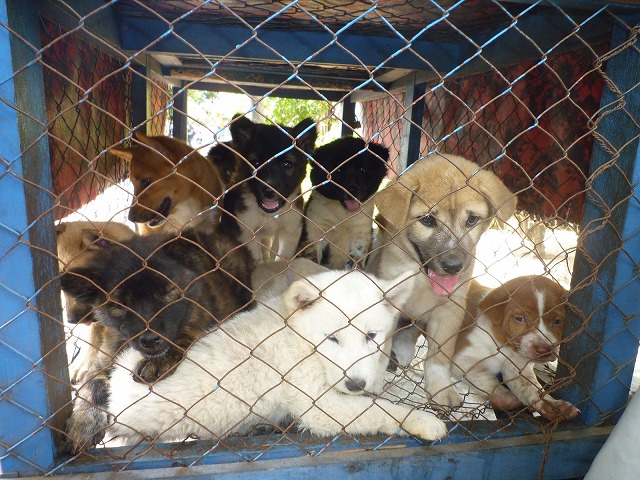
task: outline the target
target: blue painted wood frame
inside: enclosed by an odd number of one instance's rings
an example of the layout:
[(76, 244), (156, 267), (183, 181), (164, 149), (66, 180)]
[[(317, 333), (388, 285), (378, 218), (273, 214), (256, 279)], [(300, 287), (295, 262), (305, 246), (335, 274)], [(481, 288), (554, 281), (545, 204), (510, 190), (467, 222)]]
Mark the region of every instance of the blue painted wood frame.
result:
[[(568, 319), (567, 334), (576, 336), (562, 350), (562, 358), (568, 364), (559, 366), (558, 377), (560, 381), (572, 380), (558, 395), (581, 407), (583, 421), (588, 425), (596, 424), (611, 416), (618, 417), (627, 402), (640, 336), (640, 192), (640, 155), (638, 139), (640, 135), (640, 54), (637, 49), (640, 45), (625, 25), (618, 24), (613, 31), (611, 53), (632, 38), (633, 42), (615, 53), (606, 63), (606, 74), (619, 93), (614, 92), (608, 84), (603, 94), (596, 140), (594, 144), (588, 188), (572, 282), (572, 313)], [(640, 14), (632, 17), (621, 17), (629, 27), (639, 28)]]
[(586, 28), (581, 29), (579, 38), (574, 35), (575, 23), (590, 18), (591, 11), (574, 13), (571, 20), (554, 9), (534, 8), (511, 25), (503, 26), (474, 39), (481, 49), (477, 48), (471, 41), (461, 37), (456, 41), (433, 41), (423, 39), (428, 35), (422, 32), (413, 38), (401, 38), (400, 34), (388, 36), (358, 35), (346, 29), (335, 36), (327, 32), (293, 30), (269, 30), (267, 26), (253, 32), (250, 28), (222, 26), (218, 24), (180, 21), (170, 25), (165, 20), (129, 17), (121, 19), (122, 31), (122, 47), (126, 50), (200, 56), (206, 55), (231, 58), (288, 61), (294, 64), (307, 61), (330, 64), (416, 69), (431, 72), (454, 72), (461, 68), (478, 71), (521, 62), (528, 58), (541, 58), (541, 52), (553, 51), (554, 47), (560, 46), (564, 49), (583, 47), (585, 42), (598, 41), (608, 37), (611, 26), (607, 15), (599, 15), (589, 21)]
[(0, 259), (0, 471), (4, 476), (14, 472), (23, 476), (45, 472), (53, 466), (56, 453), (55, 445), (60, 439), (56, 433), (61, 431), (69, 413), (70, 393), (58, 284), (52, 281), (58, 274), (52, 212), (54, 203), (48, 149), (42, 68), (40, 61), (40, 24), (35, 0), (15, 1), (0, 0), (0, 51), (3, 60), (0, 65), (0, 123), (3, 132), (0, 147)]
[[(222, 478), (342, 478), (347, 474), (352, 478), (409, 480), (428, 478), (435, 474), (438, 478), (485, 479), (537, 479), (543, 465), (546, 479), (580, 478), (584, 475), (613, 427), (609, 426), (586, 428), (575, 423), (555, 430), (552, 437), (541, 433), (535, 424), (526, 418), (521, 418), (512, 423), (508, 421), (464, 423), (441, 442), (431, 444), (408, 438), (364, 437), (355, 440), (346, 436), (329, 440), (303, 434), (288, 434), (286, 438), (276, 435), (229, 438), (216, 447), (213, 442), (193, 442), (181, 445), (171, 444), (143, 444), (106, 450), (94, 449), (87, 456), (72, 463), (63, 464), (52, 472), (58, 474), (92, 475), (95, 480), (125, 478), (135, 469), (136, 478), (157, 478), (161, 469), (172, 468), (171, 472), (164, 471), (163, 476), (194, 478), (212, 473)], [(104, 476), (96, 472), (109, 470)], [(119, 474), (112, 470), (125, 470)]]
[(405, 112), (403, 117), (403, 121), (401, 149), (399, 158), (398, 175), (408, 166), (418, 160), (421, 154), (420, 149), (420, 145), (423, 132), (422, 126), (423, 122), (426, 87), (425, 83), (416, 83), (416, 73), (408, 76), (406, 86), (404, 104)]
[(185, 87), (184, 81), (180, 88), (173, 87), (173, 105), (172, 109), (173, 113), (173, 136), (184, 141), (187, 141), (188, 101), (187, 102), (188, 94), (187, 96), (188, 91)]

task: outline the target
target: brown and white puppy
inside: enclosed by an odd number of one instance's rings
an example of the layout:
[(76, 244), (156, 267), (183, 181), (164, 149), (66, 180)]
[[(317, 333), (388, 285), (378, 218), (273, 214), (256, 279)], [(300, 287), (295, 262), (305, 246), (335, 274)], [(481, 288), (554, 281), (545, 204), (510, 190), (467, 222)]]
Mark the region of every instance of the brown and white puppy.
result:
[[(81, 266), (89, 258), (104, 245), (105, 240), (120, 242), (130, 239), (137, 234), (124, 223), (114, 222), (73, 221), (60, 223), (56, 226), (58, 259), (60, 271), (63, 272), (70, 268)], [(80, 356), (74, 359), (70, 366), (70, 378), (73, 383), (78, 383), (83, 381), (88, 372), (99, 363), (98, 358), (101, 352), (106, 355), (115, 354), (115, 346), (117, 342), (112, 340), (107, 334), (105, 326), (95, 322), (93, 307), (70, 296), (65, 295), (65, 316), (67, 323), (83, 325), (74, 328), (74, 335), (79, 328), (79, 337), (85, 344), (80, 347)]]
[[(277, 259), (291, 260), (295, 255), (302, 231), (303, 222), (301, 184), (306, 174), (309, 154), (313, 151), (317, 135), (313, 120), (308, 118), (291, 127), (255, 123), (243, 116), (236, 116), (229, 127), (233, 142), (214, 147), (209, 153), (209, 158), (221, 170), (231, 177), (231, 184), (224, 197), (224, 210), (221, 221), (225, 231), (234, 233), (249, 249), (256, 262)], [(236, 152), (236, 165), (229, 166), (229, 146)]]
[(148, 136), (138, 131), (134, 135), (134, 146), (129, 148), (116, 147), (110, 148), (109, 152), (126, 160), (129, 164), (130, 179), (133, 184), (135, 197), (129, 211), (129, 220), (138, 224), (140, 233), (162, 232), (173, 233), (187, 226), (194, 227), (207, 222), (216, 223), (221, 213), (217, 207), (226, 187), (217, 169), (212, 162), (201, 155), (186, 143), (178, 139), (164, 136)]
[[(514, 278), (494, 289), (476, 289), (468, 298), (467, 308), (469, 316), (465, 323), (467, 327), (458, 336), (454, 358), (454, 373), (463, 378), (470, 391), (484, 400), (489, 400), (493, 408), (501, 410), (512, 410), (524, 405), (538, 412), (546, 419), (572, 419), (579, 413), (578, 409), (568, 402), (555, 399), (545, 393), (534, 372), (534, 364), (554, 361), (557, 357), (566, 315), (566, 299), (568, 292), (556, 282), (545, 277), (532, 275)], [(497, 378), (500, 373), (502, 381)]]
[(305, 207), (305, 222), (300, 248), (304, 250), (304, 256), (332, 269), (351, 268), (354, 264), (361, 265), (362, 261), (369, 252), (372, 245), (374, 205), (373, 198), (387, 172), (388, 149), (375, 143), (366, 143), (361, 138), (343, 137), (317, 148), (314, 153), (310, 177), (313, 188)]
[(404, 312), (417, 328), (409, 327), (403, 330), (394, 339), (393, 352), (399, 363), (405, 365), (413, 359), (416, 340), (421, 333), (427, 337), (429, 353), (424, 365), (424, 375), (427, 398), (431, 403), (443, 406), (459, 406), (461, 399), (451, 382), (451, 361), (455, 347), (455, 338), (463, 322), (465, 299), (474, 264), (476, 245), (494, 217), (506, 221), (514, 212), (518, 200), (494, 174), (459, 156), (435, 153), (418, 161), (376, 195), (375, 200), (380, 213), (378, 220), (380, 238), (367, 269), (378, 276), (389, 279), (401, 274), (418, 277), (410, 300), (405, 304)]

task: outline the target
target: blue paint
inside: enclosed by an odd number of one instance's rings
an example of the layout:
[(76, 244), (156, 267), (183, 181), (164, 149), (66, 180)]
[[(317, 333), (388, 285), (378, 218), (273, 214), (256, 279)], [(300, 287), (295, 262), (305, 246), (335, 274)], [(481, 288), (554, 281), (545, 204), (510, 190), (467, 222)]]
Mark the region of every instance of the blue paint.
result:
[[(607, 418), (617, 418), (626, 404), (638, 347), (640, 282), (637, 267), (640, 263), (640, 211), (636, 189), (640, 179), (638, 128), (635, 119), (640, 117), (640, 92), (637, 86), (640, 81), (640, 58), (635, 45), (623, 50), (607, 62), (607, 74), (624, 96), (621, 100), (606, 86), (601, 103), (604, 114), (597, 131), (607, 140), (606, 150), (597, 139), (594, 144), (591, 168), (592, 182), (585, 205), (581, 230), (582, 238), (575, 261), (571, 299), (576, 313), (568, 318), (568, 333), (584, 330), (562, 350), (562, 358), (575, 368), (577, 378), (560, 392), (559, 396), (579, 405), (582, 411), (581, 417), (586, 424), (596, 424)], [(629, 38), (629, 30), (623, 26), (616, 26), (612, 38), (612, 50)], [(627, 25), (638, 25), (640, 16), (622, 18)], [(558, 376), (563, 379), (570, 375), (566, 368), (559, 368)], [(622, 111), (613, 110), (621, 101), (625, 101)], [(613, 157), (611, 152), (619, 152), (619, 156)]]

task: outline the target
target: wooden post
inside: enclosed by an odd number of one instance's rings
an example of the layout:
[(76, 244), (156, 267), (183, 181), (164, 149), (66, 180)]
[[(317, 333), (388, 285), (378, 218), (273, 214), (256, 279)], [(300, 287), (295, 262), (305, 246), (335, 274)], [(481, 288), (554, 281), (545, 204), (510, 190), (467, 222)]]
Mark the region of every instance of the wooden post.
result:
[(616, 54), (606, 61), (606, 73), (611, 82), (605, 86), (594, 145), (587, 194), (572, 281), (571, 312), (565, 331), (571, 339), (561, 350), (562, 361), (557, 376), (560, 381), (572, 381), (556, 395), (578, 405), (582, 412), (581, 418), (586, 424), (591, 425), (617, 417), (627, 403), (640, 335), (640, 202), (637, 189), (640, 182), (639, 146), (640, 88), (640, 56), (636, 37), (640, 16), (621, 17), (629, 27), (619, 23), (614, 26), (610, 52)]
[(52, 467), (56, 454), (56, 447), (70, 407), (70, 387), (61, 314), (59, 284), (53, 280), (58, 277), (53, 211), (54, 203), (47, 136), (43, 77), (40, 53), (40, 25), (37, 4), (34, 0), (15, 1), (0, 0), (0, 94), (0, 123), (3, 132), (0, 144), (0, 194), (2, 199), (0, 213), (0, 474), (25, 476), (44, 473)]
[(408, 166), (414, 163), (420, 157), (420, 148), (421, 136), (423, 132), (422, 127), (422, 123), (424, 111), (424, 97), (426, 90), (426, 84), (416, 84), (416, 73), (410, 75), (407, 81), (405, 95), (404, 106), (406, 110), (403, 121), (401, 151), (399, 156), (398, 175)]
[(356, 124), (357, 120), (355, 114), (355, 104), (349, 96), (342, 102), (343, 104), (342, 121), (341, 136), (346, 136), (350, 137), (354, 135), (353, 134), (354, 129), (358, 127)]
[(173, 105), (173, 136), (181, 140), (187, 141), (187, 94), (188, 90), (184, 88), (184, 82), (182, 82), (183, 85), (180, 90), (174, 88), (174, 92), (179, 92), (174, 94)]

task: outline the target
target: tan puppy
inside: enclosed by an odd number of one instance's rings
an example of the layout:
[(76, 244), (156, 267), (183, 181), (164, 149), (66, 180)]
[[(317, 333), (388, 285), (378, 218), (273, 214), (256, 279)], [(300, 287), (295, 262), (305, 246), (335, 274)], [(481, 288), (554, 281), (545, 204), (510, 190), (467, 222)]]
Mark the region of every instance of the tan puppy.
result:
[[(511, 410), (524, 405), (538, 412), (544, 417), (551, 420), (558, 418), (569, 419), (576, 417), (580, 410), (564, 400), (557, 400), (545, 393), (534, 372), (534, 364), (556, 360), (562, 335), (566, 313), (566, 290), (553, 280), (540, 276), (524, 276), (511, 279), (496, 289), (482, 288), (472, 288), (468, 298), (467, 308), (469, 315), (465, 323), (466, 328), (458, 336), (454, 361), (454, 373), (463, 378), (470, 391), (484, 400), (489, 400), (494, 409)], [(497, 374), (502, 374), (502, 383), (497, 378)]]
[(505, 222), (514, 212), (518, 200), (494, 174), (461, 157), (442, 154), (434, 154), (417, 162), (375, 196), (379, 212), (380, 236), (377, 249), (368, 267), (375, 275), (389, 279), (404, 273), (408, 276), (417, 276), (412, 296), (405, 306), (404, 313), (418, 328), (407, 328), (394, 338), (393, 352), (399, 363), (408, 364), (414, 356), (415, 343), (419, 334), (426, 334), (429, 354), (424, 366), (425, 387), (429, 401), (438, 405), (451, 406), (459, 405), (461, 400), (451, 381), (451, 361), (455, 347), (455, 337), (462, 324), (468, 283), (474, 267), (476, 244), (495, 216)]
[[(120, 242), (131, 238), (137, 234), (126, 225), (118, 222), (103, 222), (75, 221), (56, 224), (58, 260), (61, 273), (71, 267), (82, 265), (89, 253), (99, 249), (103, 238), (114, 240)], [(109, 346), (113, 344), (105, 333), (106, 326), (94, 322), (92, 307), (65, 295), (65, 302), (66, 320), (72, 324), (82, 323), (80, 337), (87, 344), (81, 348), (81, 356), (73, 361), (70, 368), (70, 378), (73, 383), (81, 383), (88, 372), (95, 364), (100, 351), (107, 353), (115, 353), (115, 349)]]
[(129, 162), (130, 179), (133, 184), (135, 197), (129, 212), (129, 220), (138, 224), (140, 233), (145, 234), (155, 231), (162, 231), (172, 233), (187, 226), (193, 227), (206, 222), (216, 223), (220, 215), (217, 205), (224, 192), (225, 186), (215, 165), (181, 140), (164, 136), (148, 136), (140, 132), (135, 132), (135, 146), (128, 148), (116, 147), (110, 148), (109, 152), (122, 158)]

